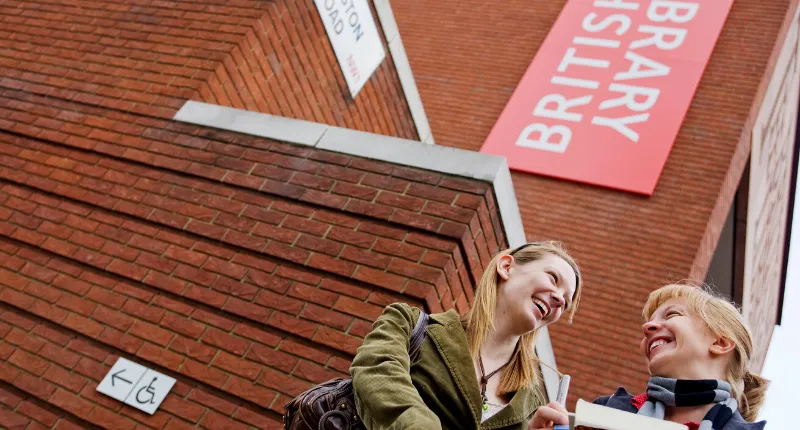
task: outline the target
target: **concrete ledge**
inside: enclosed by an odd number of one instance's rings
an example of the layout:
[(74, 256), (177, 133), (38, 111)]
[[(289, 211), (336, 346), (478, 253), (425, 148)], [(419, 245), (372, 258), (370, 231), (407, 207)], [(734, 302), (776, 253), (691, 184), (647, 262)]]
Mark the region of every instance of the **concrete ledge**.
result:
[[(527, 242), (507, 161), (504, 157), (437, 145), (430, 145), (417, 141), (375, 134), (337, 127), (193, 101), (187, 101), (175, 116), (173, 120), (214, 128), (237, 132), (314, 147), (325, 150), (487, 182), (492, 184), (503, 226), (510, 247), (516, 247)], [(555, 357), (546, 327), (539, 334), (536, 347), (539, 360), (556, 369)], [(560, 377), (543, 365), (542, 370), (548, 398), (555, 399)]]
[(243, 133), (302, 145), (313, 146), (318, 142), (329, 126), (323, 124), (277, 116), (194, 101), (188, 101), (181, 108), (173, 119), (178, 121)]
[(421, 145), (416, 141), (335, 127), (330, 127), (316, 146), (321, 149), (346, 153), (362, 157), (411, 166), (434, 171), (467, 177), (493, 183), (500, 169), (507, 164), (503, 157), (436, 145)]
[(374, 0), (374, 5), (395, 66), (413, 119), (421, 142), (435, 144), (430, 127), (407, 56), (389, 0)]

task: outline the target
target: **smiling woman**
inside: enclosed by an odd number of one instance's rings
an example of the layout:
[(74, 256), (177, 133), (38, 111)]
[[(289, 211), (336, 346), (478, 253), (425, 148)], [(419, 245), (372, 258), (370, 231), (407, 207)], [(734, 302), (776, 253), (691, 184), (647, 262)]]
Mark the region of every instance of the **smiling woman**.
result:
[(729, 302), (706, 288), (676, 284), (663, 287), (651, 293), (643, 311), (645, 322), (642, 327), (643, 335), (639, 348), (646, 359), (651, 376), (646, 393), (636, 396), (629, 395), (622, 387), (615, 394), (597, 399), (595, 403), (659, 419), (686, 424), (691, 429), (714, 430), (759, 430), (764, 428), (765, 422), (754, 423), (769, 382), (747, 370), (752, 350), (752, 339), (740, 312)]
[(404, 304), (391, 304), (378, 319), (353, 360), (351, 371), (357, 411), (362, 422), (368, 430), (417, 428), (434, 429), (526, 429), (535, 410), (545, 408), (537, 371), (539, 364), (534, 350), (536, 336), (539, 330), (566, 315), (571, 320), (580, 299), (582, 280), (578, 265), (557, 242), (537, 242), (500, 252), (489, 262), (477, 286), (471, 309), (463, 317), (453, 310), (430, 316), (430, 325), (416, 361), (409, 358), (409, 336), (421, 312)]

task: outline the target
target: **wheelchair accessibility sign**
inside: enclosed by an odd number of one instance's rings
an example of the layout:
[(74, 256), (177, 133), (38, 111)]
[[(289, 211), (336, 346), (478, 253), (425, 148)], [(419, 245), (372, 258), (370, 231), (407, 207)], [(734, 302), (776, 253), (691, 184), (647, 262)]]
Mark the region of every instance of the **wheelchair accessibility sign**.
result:
[(120, 357), (98, 386), (97, 391), (116, 399), (145, 412), (152, 415), (158, 408), (175, 383), (175, 379), (140, 365), (124, 358)]

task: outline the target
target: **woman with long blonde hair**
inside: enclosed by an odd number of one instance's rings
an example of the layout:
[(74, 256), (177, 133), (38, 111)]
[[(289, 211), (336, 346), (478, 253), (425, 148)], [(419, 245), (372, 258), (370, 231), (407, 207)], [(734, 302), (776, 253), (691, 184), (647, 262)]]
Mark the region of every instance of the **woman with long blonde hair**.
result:
[(570, 320), (578, 306), (582, 285), (580, 270), (571, 256), (557, 242), (536, 242), (500, 252), (489, 262), (478, 284), (470, 310), (463, 316), (452, 310), (430, 316), (430, 325), (417, 359), (411, 363), (409, 356), (409, 337), (421, 311), (404, 304), (390, 304), (375, 323), (355, 356), (351, 368), (356, 405), (360, 420), (367, 429), (526, 429), (535, 411), (545, 404), (540, 384), (535, 349), (536, 336), (539, 330), (567, 315)]
[(647, 361), (651, 376), (646, 393), (634, 396), (621, 387), (613, 395), (599, 398), (595, 403), (659, 419), (686, 424), (690, 429), (711, 430), (759, 430), (764, 428), (765, 422), (754, 423), (770, 382), (750, 371), (748, 367), (753, 349), (751, 335), (739, 310), (726, 299), (716, 294), (708, 288), (685, 284), (670, 284), (651, 293), (643, 309), (643, 337), (639, 348)]

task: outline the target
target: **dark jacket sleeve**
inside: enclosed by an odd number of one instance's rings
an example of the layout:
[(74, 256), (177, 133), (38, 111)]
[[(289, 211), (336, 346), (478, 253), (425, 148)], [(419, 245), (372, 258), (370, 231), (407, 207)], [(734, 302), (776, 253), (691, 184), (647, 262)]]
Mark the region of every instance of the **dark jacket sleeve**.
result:
[(638, 409), (631, 402), (633, 396), (624, 389), (624, 387), (619, 387), (613, 395), (596, 398), (593, 403), (608, 407), (633, 413), (637, 413)]
[(397, 429), (442, 429), (439, 419), (425, 404), (412, 382), (410, 374), (409, 338), (420, 311), (405, 304), (393, 304), (388, 306), (374, 324), (372, 330), (366, 337), (362, 345), (358, 350), (350, 368), (355, 394), (356, 409), (366, 428), (370, 430)]
[(611, 396), (603, 396), (594, 400), (593, 403), (596, 404), (604, 406), (607, 405), (608, 401), (609, 400)]

